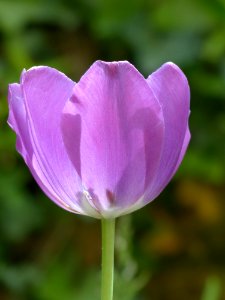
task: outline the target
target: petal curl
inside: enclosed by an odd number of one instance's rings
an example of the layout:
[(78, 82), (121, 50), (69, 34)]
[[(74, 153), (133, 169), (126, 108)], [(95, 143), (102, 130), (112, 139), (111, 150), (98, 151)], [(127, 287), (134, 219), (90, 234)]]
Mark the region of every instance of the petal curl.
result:
[(67, 210), (71, 210), (68, 206), (59, 196), (50, 183), (49, 178), (43, 173), (32, 146), (30, 135), (28, 127), (27, 116), (22, 94), (21, 86), (18, 84), (9, 84), (9, 93), (8, 97), (9, 105), (9, 112), (8, 123), (15, 132), (17, 137), (16, 147), (18, 152), (22, 155), (33, 176), (39, 185), (48, 197), (52, 199), (56, 204)]
[(175, 174), (181, 163), (183, 159), (185, 154), (191, 138), (191, 136), (189, 128), (189, 126), (186, 131), (186, 132), (184, 140), (180, 154), (177, 162), (173, 172), (172, 176)]
[(158, 195), (168, 183), (174, 174), (180, 163), (186, 150), (190, 138), (188, 128), (188, 122), (190, 103), (190, 92), (188, 82), (182, 71), (173, 63), (167, 63), (149, 76), (147, 80), (149, 86), (160, 103), (162, 107), (165, 125), (165, 133), (163, 149), (160, 165), (154, 183), (146, 194), (146, 201), (148, 202), (158, 196)]
[(52, 187), (56, 190), (58, 195), (67, 206), (67, 209), (84, 214), (88, 214), (98, 218), (97, 211), (87, 203), (85, 209), (83, 203), (87, 200), (83, 198), (81, 181), (68, 156), (62, 139), (60, 127), (60, 122), (62, 111), (66, 101), (71, 95), (75, 83), (60, 72), (52, 68), (46, 67), (34, 67), (23, 74), (21, 84), (23, 95), (27, 116), (29, 132), (33, 150), (35, 154), (36, 164), (40, 166), (42, 172), (49, 181)]
[(163, 141), (164, 125), (161, 106), (152, 92), (143, 76), (128, 62), (117, 62), (109, 63), (98, 61), (92, 66), (75, 86), (70, 100), (66, 103), (62, 119), (62, 129), (64, 142), (70, 157), (86, 188), (96, 200), (106, 214), (110, 214), (110, 209), (123, 208), (129, 207), (142, 196), (146, 188), (153, 179), (158, 168)]
[(8, 123), (13, 130), (14, 130), (17, 135), (16, 146), (17, 151), (21, 154), (27, 164), (27, 162), (28, 158), (29, 154), (27, 154), (32, 152), (29, 138), (29, 134), (27, 124), (26, 117), (26, 113), (22, 97), (22, 92), (20, 86), (21, 85), (14, 83), (16, 84), (10, 84), (9, 87), (8, 98), (9, 106), (9, 110)]

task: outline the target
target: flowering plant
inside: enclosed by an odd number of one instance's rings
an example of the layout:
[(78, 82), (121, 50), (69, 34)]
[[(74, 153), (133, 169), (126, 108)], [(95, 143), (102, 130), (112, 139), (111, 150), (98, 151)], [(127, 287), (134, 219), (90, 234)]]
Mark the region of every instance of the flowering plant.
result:
[(139, 209), (156, 198), (172, 178), (180, 164), (186, 151), (190, 138), (188, 125), (190, 92), (187, 79), (179, 68), (174, 63), (166, 63), (146, 79), (128, 62), (108, 62), (96, 61), (76, 84), (62, 73), (50, 67), (35, 67), (22, 72), (20, 84), (9, 84), (9, 115), (8, 122), (17, 135), (16, 148), (23, 157), (33, 176), (45, 194), (58, 205), (65, 209), (74, 213), (91, 216), (102, 220), (102, 240), (103, 244), (102, 267), (102, 300), (111, 300), (113, 293), (113, 262), (115, 218)]

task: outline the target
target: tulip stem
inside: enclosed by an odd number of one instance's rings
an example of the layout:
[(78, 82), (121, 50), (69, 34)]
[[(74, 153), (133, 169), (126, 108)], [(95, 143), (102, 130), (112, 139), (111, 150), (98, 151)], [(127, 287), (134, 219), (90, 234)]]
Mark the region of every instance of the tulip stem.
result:
[(113, 287), (114, 267), (114, 251), (115, 229), (115, 219), (104, 219), (103, 217), (102, 222), (102, 283), (101, 296), (101, 300), (113, 300)]

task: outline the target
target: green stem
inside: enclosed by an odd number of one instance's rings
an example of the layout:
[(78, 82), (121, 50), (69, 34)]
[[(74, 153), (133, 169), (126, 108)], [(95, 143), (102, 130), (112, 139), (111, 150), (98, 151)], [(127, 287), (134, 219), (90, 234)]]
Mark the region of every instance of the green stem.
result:
[(114, 250), (115, 228), (115, 219), (102, 219), (102, 281), (101, 300), (113, 300), (113, 287), (114, 267)]

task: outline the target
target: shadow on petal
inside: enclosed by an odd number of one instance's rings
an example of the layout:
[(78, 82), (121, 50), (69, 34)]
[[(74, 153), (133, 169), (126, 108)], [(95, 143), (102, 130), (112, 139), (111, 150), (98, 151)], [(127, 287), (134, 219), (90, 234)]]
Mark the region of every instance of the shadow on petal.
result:
[[(114, 200), (114, 204), (122, 207), (132, 205), (142, 197), (148, 187), (151, 185), (159, 166), (161, 156), (162, 146), (163, 129), (160, 136), (156, 131), (152, 126), (151, 112), (151, 108), (144, 108), (138, 110), (129, 121), (128, 127), (131, 131), (130, 135), (132, 135), (132, 131), (134, 132), (134, 136), (137, 136), (137, 131), (139, 131), (138, 136), (142, 136), (143, 141), (140, 145), (140, 149), (128, 160), (128, 163), (121, 176), (119, 180), (115, 189), (116, 200)], [(159, 119), (158, 125), (156, 121), (154, 124), (155, 128), (162, 123)], [(135, 139), (133, 142), (136, 143)], [(106, 192), (107, 195), (107, 189)]]
[[(62, 122), (61, 123), (64, 136), (64, 142), (67, 150), (68, 149), (73, 149), (73, 153), (71, 155), (71, 151), (67, 151), (67, 153), (77, 172), (80, 177), (81, 177), (81, 156), (80, 151), (81, 131), (81, 116), (79, 115), (64, 114), (63, 119), (64, 117), (64, 121)], [(73, 136), (73, 138), (70, 137)]]

